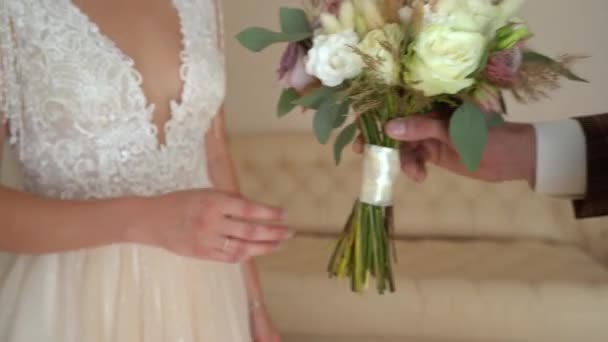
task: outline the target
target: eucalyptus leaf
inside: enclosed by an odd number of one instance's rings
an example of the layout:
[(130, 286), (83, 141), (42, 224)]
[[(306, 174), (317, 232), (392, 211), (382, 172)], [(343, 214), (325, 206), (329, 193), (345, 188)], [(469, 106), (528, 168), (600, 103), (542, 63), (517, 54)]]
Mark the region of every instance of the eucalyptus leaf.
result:
[(470, 172), (474, 172), (477, 168), (481, 160), (482, 155), (487, 139), (487, 125), (485, 116), (479, 107), (469, 102), (464, 102), (454, 113), (450, 121), (449, 132), (450, 138), (456, 149), (460, 157), (462, 162)]
[(293, 102), (299, 98), (298, 92), (293, 88), (284, 89), (280, 97), (277, 108), (277, 113), (278, 117), (282, 117), (291, 112), (296, 106)]
[(307, 15), (302, 9), (294, 8), (281, 7), (279, 13), (281, 25), (281, 29), (283, 33), (293, 34), (296, 33), (311, 33), (312, 31), (311, 27), (308, 21)]
[(304, 40), (312, 36), (312, 32), (292, 33), (282, 33), (274, 32), (264, 28), (258, 27), (253, 27), (241, 31), (236, 37), (242, 46), (254, 52), (259, 52), (273, 44), (284, 42), (296, 42)]
[(570, 70), (550, 57), (544, 55), (533, 51), (525, 51), (523, 54), (523, 62), (546, 64), (547, 65), (553, 66), (558, 73), (570, 80), (575, 81), (588, 83), (588, 80), (580, 77), (575, 74)]
[(343, 100), (340, 105), (338, 113), (336, 120), (334, 124), (334, 128), (338, 128), (342, 126), (346, 121), (347, 120), (350, 107), (350, 103), (351, 104), (349, 100)]
[(319, 108), (315, 114), (313, 122), (313, 126), (315, 134), (318, 140), (322, 144), (326, 144), (330, 137), (331, 133), (334, 128), (334, 124), (339, 113), (340, 105), (335, 102), (333, 98), (330, 98), (321, 104)]
[(300, 98), (293, 102), (294, 104), (302, 106), (306, 108), (318, 110), (323, 102), (334, 95), (336, 91), (333, 88), (322, 86), (311, 93)]
[(524, 51), (523, 54), (523, 61), (526, 62), (538, 63), (549, 64), (556, 64), (557, 62), (553, 59), (550, 57), (544, 55), (537, 52), (531, 51)]
[(343, 129), (339, 135), (338, 135), (334, 144), (334, 159), (337, 165), (339, 164), (342, 158), (342, 154), (345, 147), (351, 143), (355, 137), (357, 129), (357, 123), (351, 123)]

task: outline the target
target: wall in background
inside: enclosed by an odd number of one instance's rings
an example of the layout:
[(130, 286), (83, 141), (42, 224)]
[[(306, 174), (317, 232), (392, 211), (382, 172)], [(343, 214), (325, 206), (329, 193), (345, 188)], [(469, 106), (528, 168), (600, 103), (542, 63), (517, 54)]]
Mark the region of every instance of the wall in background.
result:
[[(588, 54), (590, 58), (579, 63), (574, 70), (592, 82), (588, 85), (577, 83), (565, 82), (563, 88), (551, 93), (552, 98), (541, 102), (523, 106), (508, 99), (511, 121), (535, 121), (604, 112), (608, 112), (608, 37), (605, 33), (608, 29), (608, 0), (528, 0), (524, 8), (524, 15), (536, 36), (532, 41), (532, 46), (550, 55), (558, 55), (562, 53)], [(276, 102), (280, 89), (276, 84), (274, 73), (283, 47), (276, 46), (260, 54), (254, 54), (240, 47), (233, 37), (243, 28), (254, 25), (276, 28), (278, 23), (277, 15), (279, 6), (298, 6), (299, 0), (257, 0), (239, 1), (224, 1), (226, 28), (226, 43), (228, 78), (228, 92), (227, 105), (229, 130), (233, 132), (310, 130), (311, 118), (306, 114), (296, 114), (280, 120), (276, 119), (274, 115)]]

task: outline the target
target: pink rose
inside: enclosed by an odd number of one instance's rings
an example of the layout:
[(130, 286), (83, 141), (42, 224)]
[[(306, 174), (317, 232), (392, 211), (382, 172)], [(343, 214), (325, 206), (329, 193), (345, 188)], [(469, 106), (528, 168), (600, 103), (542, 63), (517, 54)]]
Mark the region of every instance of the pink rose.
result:
[(305, 66), (306, 49), (301, 44), (295, 43), (289, 43), (282, 57), (280, 65), (277, 71), (279, 82), (284, 88), (293, 88), (299, 91), (303, 90), (316, 81), (316, 78), (306, 73)]

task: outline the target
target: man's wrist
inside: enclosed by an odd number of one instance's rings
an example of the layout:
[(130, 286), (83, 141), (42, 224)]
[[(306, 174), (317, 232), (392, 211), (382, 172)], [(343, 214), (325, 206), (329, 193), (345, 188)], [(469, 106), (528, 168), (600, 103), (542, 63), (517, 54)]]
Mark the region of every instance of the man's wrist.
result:
[(513, 159), (506, 159), (505, 174), (503, 174), (502, 179), (509, 180), (525, 181), (533, 188), (536, 181), (536, 167), (537, 163), (536, 142), (536, 134), (533, 125), (529, 124), (519, 124), (511, 123), (506, 129), (506, 133), (509, 138), (505, 140), (510, 143), (506, 145), (507, 150), (503, 153), (513, 156)]

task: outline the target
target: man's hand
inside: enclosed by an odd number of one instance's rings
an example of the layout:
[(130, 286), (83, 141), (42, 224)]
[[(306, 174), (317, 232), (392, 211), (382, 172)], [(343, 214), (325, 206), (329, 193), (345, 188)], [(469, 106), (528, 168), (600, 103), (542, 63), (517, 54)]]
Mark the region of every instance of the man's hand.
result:
[[(535, 180), (536, 158), (536, 140), (534, 128), (528, 124), (506, 123), (500, 127), (490, 129), (488, 133), (488, 140), (479, 166), (475, 173), (471, 174), (461, 162), (458, 154), (450, 141), (447, 121), (435, 118), (439, 116), (429, 115), (393, 120), (386, 125), (386, 132), (393, 138), (403, 142), (401, 146), (401, 162), (404, 173), (416, 182), (423, 182), (427, 176), (426, 163), (430, 162), (457, 174), (489, 182), (498, 182), (514, 180), (525, 180), (533, 187)], [(360, 141), (354, 147), (357, 152), (362, 150)]]

